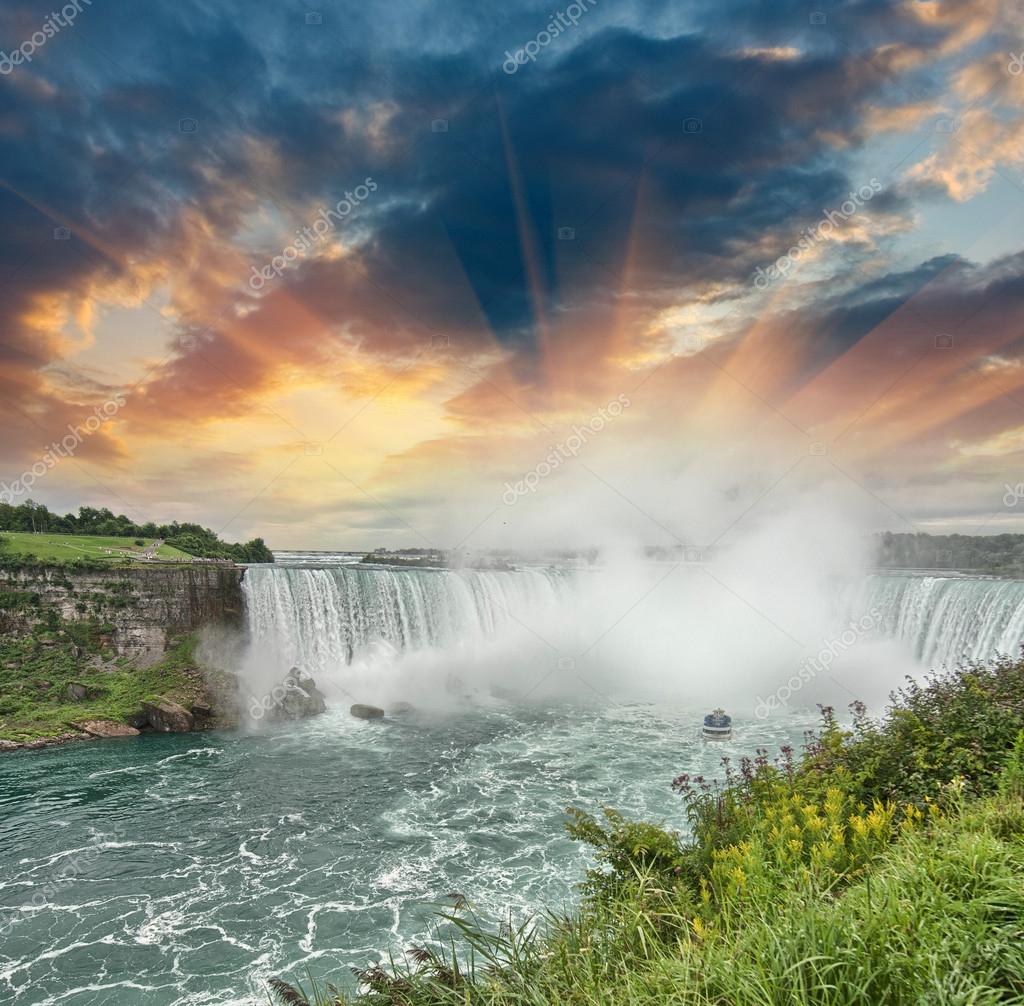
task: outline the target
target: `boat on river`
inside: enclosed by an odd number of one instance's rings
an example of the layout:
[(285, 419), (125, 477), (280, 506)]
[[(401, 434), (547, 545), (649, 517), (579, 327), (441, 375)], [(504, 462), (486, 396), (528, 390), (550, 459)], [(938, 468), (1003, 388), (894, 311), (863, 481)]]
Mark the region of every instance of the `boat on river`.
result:
[(717, 708), (704, 717), (702, 732), (704, 737), (711, 739), (729, 739), (732, 735), (732, 718), (721, 708)]

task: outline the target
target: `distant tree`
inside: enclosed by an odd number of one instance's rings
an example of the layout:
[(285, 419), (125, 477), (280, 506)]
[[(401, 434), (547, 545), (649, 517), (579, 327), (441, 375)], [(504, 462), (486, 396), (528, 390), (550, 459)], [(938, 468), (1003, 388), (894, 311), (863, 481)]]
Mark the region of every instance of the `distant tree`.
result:
[(77, 514), (70, 513), (60, 516), (52, 513), (42, 504), (28, 500), (18, 505), (0, 501), (0, 531), (49, 531), (60, 533), (141, 539), (148, 538), (161, 538), (196, 557), (232, 559), (249, 562), (273, 562), (273, 555), (260, 537), (241, 545), (226, 543), (212, 530), (195, 523), (157, 524), (151, 520), (140, 526), (124, 514), (116, 515), (107, 508), (80, 507)]
[(274, 563), (274, 555), (267, 547), (262, 538), (257, 537), (247, 543), (231, 546), (232, 558), (239, 562), (258, 563)]
[(1006, 575), (1024, 575), (1024, 535), (1004, 534), (989, 536), (902, 534), (886, 533), (875, 537), (877, 563), (880, 567), (973, 570)]

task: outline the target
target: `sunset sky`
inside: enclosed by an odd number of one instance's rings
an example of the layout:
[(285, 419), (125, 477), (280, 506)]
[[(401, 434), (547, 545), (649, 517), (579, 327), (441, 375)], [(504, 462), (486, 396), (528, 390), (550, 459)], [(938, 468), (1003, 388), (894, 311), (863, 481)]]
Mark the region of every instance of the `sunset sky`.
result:
[[(717, 541), (801, 492), (821, 493), (871, 529), (976, 533), (1024, 530), (1024, 375), (1024, 8), (1010, 0), (830, 3), (628, 0), (437, 4), (327, 0), (78, 0), (78, 6), (8, 0), (0, 11), (0, 213), (3, 219), (0, 312), (0, 481), (12, 487), (50, 452), (26, 497), (61, 511), (89, 503), (144, 520), (197, 520), (234, 541), (261, 534), (273, 548), (578, 544), (620, 533), (648, 543)], [(49, 447), (101, 411), (66, 457)]]

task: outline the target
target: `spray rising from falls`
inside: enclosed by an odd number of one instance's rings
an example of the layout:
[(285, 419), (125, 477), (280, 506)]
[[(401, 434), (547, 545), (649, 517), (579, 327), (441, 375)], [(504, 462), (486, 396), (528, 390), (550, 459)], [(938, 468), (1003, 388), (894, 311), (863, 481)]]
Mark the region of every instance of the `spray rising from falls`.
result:
[(271, 649), (281, 665), (298, 665), (317, 675), (351, 663), (360, 652), (382, 643), (401, 651), (451, 647), (463, 642), (486, 638), (520, 618), (555, 609), (571, 588), (571, 572), (556, 570), (482, 571), (367, 569), (339, 566), (328, 568), (252, 567), (243, 580), (251, 638), (256, 645)]
[(869, 614), (873, 629), (833, 652), (828, 675), (819, 667), (801, 686), (800, 702), (837, 701), (848, 694), (878, 702), (909, 673), (1018, 651), (1024, 637), (1024, 581), (889, 574), (847, 579), (845, 588), (777, 590), (777, 585), (718, 568), (712, 578), (699, 569), (640, 563), (629, 569), (572, 570), (564, 569), (479, 570), (377, 569), (338, 565), (250, 567), (244, 580), (253, 657), (247, 674), (254, 693), (280, 678), (288, 666), (300, 665), (326, 686), (336, 686), (368, 701), (427, 697), (448, 687), (453, 677), (481, 689), (501, 688), (540, 696), (537, 687), (597, 690), (602, 696), (676, 696), (688, 701), (742, 703), (781, 682), (791, 682), (807, 658), (842, 639), (850, 621)]
[(868, 578), (855, 593), (853, 609), (863, 611), (877, 609), (881, 614), (884, 635), (905, 642), (917, 660), (930, 667), (952, 667), (962, 660), (987, 660), (999, 654), (1016, 655), (1024, 641), (1024, 581), (942, 576), (877, 575)]

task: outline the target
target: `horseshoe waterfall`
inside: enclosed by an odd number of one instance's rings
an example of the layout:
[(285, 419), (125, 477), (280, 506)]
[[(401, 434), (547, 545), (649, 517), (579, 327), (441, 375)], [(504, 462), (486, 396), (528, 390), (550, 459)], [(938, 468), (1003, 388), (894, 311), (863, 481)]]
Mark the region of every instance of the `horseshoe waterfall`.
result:
[(855, 608), (864, 611), (875, 609), (881, 613), (882, 633), (903, 642), (919, 662), (930, 667), (950, 667), (962, 660), (986, 660), (1001, 654), (1017, 656), (1024, 641), (1024, 581), (952, 576), (877, 575), (867, 578), (856, 593)]
[(272, 566), (249, 568), (243, 581), (251, 637), (257, 645), (269, 647), (283, 664), (298, 664), (318, 675), (349, 663), (362, 649), (381, 644), (399, 651), (454, 646), (464, 641), (488, 637), (513, 622), (555, 609), (572, 589), (571, 572), (554, 569), (513, 571), (497, 570), (369, 569), (338, 565), (319, 568)]
[[(270, 649), (281, 663), (299, 664), (317, 675), (350, 663), (365, 648), (382, 645), (400, 651), (453, 647), (468, 640), (487, 638), (507, 627), (549, 615), (578, 598), (582, 577), (592, 584), (604, 574), (554, 568), (504, 570), (368, 569), (351, 565), (330, 565), (319, 568), (281, 565), (250, 567), (243, 581), (250, 635), (257, 645)], [(962, 660), (986, 660), (1000, 654), (1016, 655), (1024, 639), (1024, 581), (992, 578), (877, 573), (849, 586), (837, 594), (837, 616), (857, 617), (872, 610), (879, 612), (878, 634), (896, 641), (925, 667), (951, 666)]]

